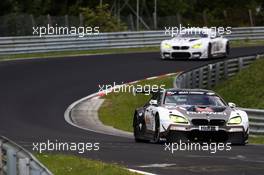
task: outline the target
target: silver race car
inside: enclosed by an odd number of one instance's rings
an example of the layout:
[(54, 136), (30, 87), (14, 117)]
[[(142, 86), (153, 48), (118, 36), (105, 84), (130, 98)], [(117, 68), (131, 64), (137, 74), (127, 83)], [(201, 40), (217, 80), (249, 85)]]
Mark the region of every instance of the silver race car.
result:
[(161, 42), (160, 46), (161, 54), (161, 58), (164, 59), (202, 59), (227, 56), (229, 54), (230, 48), (228, 39), (224, 38), (216, 33), (214, 30), (208, 29), (203, 29), (195, 30), (187, 29), (175, 37), (169, 40), (165, 40)]
[(247, 143), (249, 132), (249, 123), (247, 113), (241, 110), (237, 109), (234, 103), (227, 103), (213, 91), (197, 89), (168, 89), (153, 93), (152, 98), (142, 107), (135, 110), (133, 122), (135, 141), (149, 141), (158, 142), (161, 140), (166, 140), (169, 142), (190, 141), (229, 142), (232, 144), (236, 144), (243, 145)]

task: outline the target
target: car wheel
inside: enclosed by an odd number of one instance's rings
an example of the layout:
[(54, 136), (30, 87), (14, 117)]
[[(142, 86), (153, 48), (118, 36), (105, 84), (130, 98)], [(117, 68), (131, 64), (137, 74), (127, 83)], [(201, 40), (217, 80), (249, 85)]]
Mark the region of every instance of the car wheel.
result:
[(244, 135), (241, 139), (241, 142), (236, 144), (237, 145), (245, 146), (247, 143), (246, 135), (245, 137)]
[(166, 60), (167, 59), (163, 54), (162, 52), (161, 54), (161, 60)]
[(213, 57), (212, 54), (212, 44), (210, 42), (208, 45), (208, 50), (207, 51), (208, 55), (208, 59), (212, 58)]
[(225, 56), (227, 57), (230, 53), (230, 46), (228, 41), (226, 45), (226, 49)]
[(242, 132), (238, 133), (232, 134), (232, 137), (230, 141), (232, 145), (239, 145), (243, 146), (247, 144), (248, 139), (248, 135), (247, 132), (243, 133)]
[(133, 124), (134, 136), (135, 142), (145, 142), (147, 141), (141, 138), (144, 136), (144, 132), (146, 127), (145, 128), (145, 123), (142, 121), (140, 119), (137, 113), (134, 115)]
[(160, 115), (156, 114), (155, 119), (155, 130), (153, 140), (154, 143), (158, 143), (160, 140), (160, 121), (159, 116)]
[(244, 134), (243, 138), (241, 139), (243, 139), (241, 145), (246, 145), (248, 142), (248, 136), (249, 138), (248, 129)]

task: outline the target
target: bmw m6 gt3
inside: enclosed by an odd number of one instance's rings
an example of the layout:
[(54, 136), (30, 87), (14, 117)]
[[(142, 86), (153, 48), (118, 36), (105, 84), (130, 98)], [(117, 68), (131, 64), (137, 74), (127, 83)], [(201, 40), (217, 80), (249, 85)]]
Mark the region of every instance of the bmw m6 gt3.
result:
[(186, 30), (179, 34), (175, 37), (169, 40), (165, 40), (161, 42), (160, 46), (161, 54), (161, 58), (164, 59), (204, 59), (216, 57), (221, 57), (226, 56), (229, 54), (230, 48), (228, 39), (224, 38), (216, 33), (214, 30), (208, 29), (202, 29), (198, 30), (186, 29)]
[(188, 141), (230, 142), (233, 144), (238, 144), (243, 145), (247, 143), (249, 131), (249, 123), (247, 113), (239, 109), (232, 103), (227, 103), (213, 91), (197, 89), (166, 89), (168, 90), (159, 91), (153, 94), (152, 98), (143, 106), (135, 110), (133, 123), (134, 131), (134, 136), (136, 141), (148, 141), (159, 142), (161, 139), (169, 142)]

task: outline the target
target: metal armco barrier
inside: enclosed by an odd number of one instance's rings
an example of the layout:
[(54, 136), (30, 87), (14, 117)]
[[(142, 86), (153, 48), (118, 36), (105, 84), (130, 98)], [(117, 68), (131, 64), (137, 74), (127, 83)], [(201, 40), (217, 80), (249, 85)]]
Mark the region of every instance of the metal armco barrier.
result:
[[(264, 56), (264, 55), (256, 55), (258, 56), (253, 56), (241, 57), (228, 60), (221, 61), (201, 67), (184, 72), (177, 76), (175, 83), (176, 87), (181, 88), (209, 88), (209, 89), (215, 85), (220, 81), (228, 78), (234, 75), (242, 69), (246, 67), (251, 64), (255, 60)], [(264, 110), (252, 109), (243, 109), (248, 113), (250, 122), (250, 130), (251, 134), (264, 134)]]
[[(30, 36), (8, 37), (0, 37), (0, 55), (20, 54), (27, 53), (39, 53), (55, 51), (65, 51), (88, 50), (104, 49), (119, 48), (126, 48), (145, 47), (158, 46), (162, 40), (171, 38), (171, 36), (165, 34), (165, 30), (161, 31), (153, 31), (131, 32), (102, 33), (98, 35), (93, 35), (81, 37), (76, 36), (72, 35), (48, 35), (40, 37), (38, 36)], [(264, 27), (245, 27), (241, 28), (232, 28), (232, 34), (225, 36), (231, 40), (264, 39)]]
[(13, 142), (6, 138), (1, 136), (0, 139), (0, 175), (52, 175), (52, 173), (45, 167), (30, 153), (24, 149)]

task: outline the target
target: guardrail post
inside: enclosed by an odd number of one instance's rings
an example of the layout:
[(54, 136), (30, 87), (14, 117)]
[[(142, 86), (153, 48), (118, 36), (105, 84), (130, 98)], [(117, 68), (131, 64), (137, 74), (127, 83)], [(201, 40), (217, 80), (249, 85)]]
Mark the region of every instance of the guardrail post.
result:
[(3, 159), (2, 146), (2, 142), (0, 139), (0, 175), (3, 175)]
[(7, 151), (7, 174), (10, 175), (17, 175), (17, 170), (16, 163), (17, 165), (16, 157), (16, 153), (14, 149), (13, 148), (9, 148)]
[(30, 175), (40, 175), (41, 173), (39, 171), (32, 168), (30, 170)]
[(181, 88), (183, 83), (184, 83), (184, 81), (183, 77), (184, 79), (183, 75), (179, 75), (181, 76), (176, 77), (174, 86), (178, 88)]
[(184, 74), (184, 87), (181, 88), (187, 88), (188, 86), (188, 80), (189, 82), (188, 77), (188, 73)]
[(203, 67), (199, 69), (199, 88), (203, 88)]
[(241, 70), (243, 67), (243, 60), (244, 62), (243, 58), (239, 58), (238, 61), (238, 71), (242, 71)]
[(209, 64), (208, 66), (207, 79), (208, 85), (207, 83), (207, 88), (211, 88), (212, 84), (212, 64)]
[(224, 79), (227, 79), (228, 77), (228, 61), (224, 61)]
[(184, 73), (181, 77), (179, 84), (179, 87), (177, 88), (183, 88), (185, 85), (185, 77)]
[(187, 74), (186, 81), (187, 85), (186, 83), (186, 88), (191, 88), (190, 84), (191, 72), (188, 72)]
[(180, 88), (185, 88), (186, 86), (186, 74), (182, 74), (182, 82), (179, 84), (181, 84)]
[(29, 161), (30, 171), (30, 175), (46, 175), (47, 173), (43, 170), (45, 169), (40, 168), (36, 163), (31, 161), (30, 163)]
[(218, 63), (220, 62), (216, 63), (215, 68), (215, 81), (214, 85), (216, 85), (218, 83), (220, 78), (219, 79), (220, 73), (220, 63)]
[(196, 88), (196, 71), (194, 69), (192, 72), (192, 86), (190, 87), (195, 88)]
[(18, 165), (19, 175), (29, 175), (29, 158), (21, 158), (20, 160), (19, 158)]

